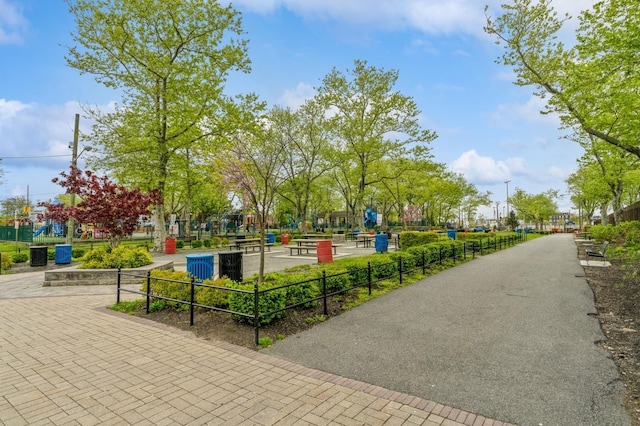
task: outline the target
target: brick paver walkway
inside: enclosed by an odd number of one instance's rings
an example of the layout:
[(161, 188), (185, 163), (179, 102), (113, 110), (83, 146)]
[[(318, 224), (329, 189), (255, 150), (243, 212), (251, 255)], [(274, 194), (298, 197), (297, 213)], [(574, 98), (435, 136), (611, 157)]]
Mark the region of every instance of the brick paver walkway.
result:
[(498, 425), (502, 423), (419, 398), (326, 373), (233, 345), (199, 339), (190, 334), (143, 319), (108, 311), (104, 307), (114, 302), (114, 295), (79, 296), (0, 299), (0, 425), (92, 425), (96, 424), (173, 425), (227, 424), (232, 425), (328, 425)]

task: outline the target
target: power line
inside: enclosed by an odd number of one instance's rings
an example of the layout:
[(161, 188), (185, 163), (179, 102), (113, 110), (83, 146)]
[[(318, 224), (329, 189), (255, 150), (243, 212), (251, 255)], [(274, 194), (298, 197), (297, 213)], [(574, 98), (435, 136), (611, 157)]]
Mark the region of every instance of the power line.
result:
[(0, 159), (32, 159), (45, 158), (64, 157), (68, 157), (72, 155), (70, 154), (62, 154), (60, 155), (37, 156), (18, 156), (12, 157), (14, 156), (8, 157), (1, 157), (0, 155)]

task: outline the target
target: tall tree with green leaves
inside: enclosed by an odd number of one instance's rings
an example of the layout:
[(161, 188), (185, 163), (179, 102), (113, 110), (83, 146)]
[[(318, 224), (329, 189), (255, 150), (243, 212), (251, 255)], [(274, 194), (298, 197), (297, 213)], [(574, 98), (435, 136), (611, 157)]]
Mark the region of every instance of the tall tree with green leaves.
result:
[[(92, 114), (97, 123), (92, 135), (93, 141), (103, 147), (103, 156), (96, 162), (121, 181), (148, 189), (154, 188), (164, 198), (174, 162), (192, 145), (205, 140), (209, 135), (222, 133), (230, 121), (226, 116), (233, 101), (222, 92), (230, 71), (249, 71), (249, 62), (239, 14), (230, 6), (221, 6), (216, 0), (167, 0), (159, 2), (154, 0), (66, 0), (78, 26), (72, 38), (76, 44), (68, 49), (67, 63), (82, 73), (93, 74), (98, 82), (120, 91), (122, 99), (113, 112)], [(165, 228), (165, 206), (160, 202), (154, 208), (154, 250), (161, 250), (164, 244)]]
[(256, 212), (256, 221), (259, 228), (261, 249), (258, 282), (264, 282), (264, 273), (265, 255), (264, 250), (266, 226), (269, 216), (273, 211), (273, 207), (279, 186), (283, 183), (284, 175), (283, 171), (285, 152), (288, 145), (286, 139), (271, 120), (277, 120), (280, 109), (276, 108), (255, 123), (249, 123), (245, 131), (237, 133), (230, 142), (230, 156), (217, 159), (217, 165), (226, 182), (236, 191), (243, 201), (243, 207), (249, 207)]
[(571, 199), (574, 204), (579, 210), (582, 217), (585, 217), (587, 223), (592, 223), (595, 211), (599, 207), (605, 206), (605, 217), (606, 215), (606, 208), (610, 203), (612, 196), (611, 192), (604, 180), (600, 166), (595, 162), (581, 162), (577, 170), (568, 177), (566, 182), (571, 193)]
[(348, 206), (356, 213), (357, 226), (363, 226), (367, 186), (380, 182), (387, 177), (384, 173), (385, 168), (377, 168), (378, 164), (386, 159), (403, 157), (419, 159), (429, 155), (427, 144), (436, 138), (436, 133), (422, 129), (419, 122), (420, 111), (412, 98), (394, 90), (399, 74), (397, 70), (388, 71), (368, 65), (366, 61), (356, 60), (353, 67), (344, 73), (334, 68), (323, 80), (321, 86), (317, 88), (319, 100), (332, 115), (329, 119), (339, 165), (336, 169), (335, 176)]
[(537, 194), (530, 194), (520, 188), (516, 188), (514, 192), (510, 197), (510, 201), (511, 205), (516, 212), (519, 218), (522, 218), (525, 222), (532, 221), (536, 224), (536, 229), (540, 229), (553, 215), (558, 213), (558, 206), (554, 201), (558, 196), (558, 190), (549, 190), (545, 192)]
[(640, 2), (633, 0), (599, 1), (580, 15), (575, 45), (568, 47), (558, 38), (558, 34), (569, 17), (558, 17), (549, 0), (515, 0), (511, 3), (503, 5), (499, 15), (494, 18), (487, 15), (486, 32), (495, 37), (496, 43), (504, 47), (504, 52), (497, 62), (513, 68), (517, 77), (516, 85), (535, 87), (535, 95), (548, 99), (546, 112), (555, 112), (559, 114), (564, 126), (580, 129), (593, 137), (626, 151), (640, 158), (640, 140), (638, 136), (640, 101), (638, 94), (640, 83)]
[(286, 179), (279, 189), (279, 195), (293, 206), (302, 226), (301, 231), (306, 234), (306, 224), (310, 201), (316, 182), (331, 169), (335, 163), (331, 158), (329, 147), (329, 138), (327, 124), (323, 108), (312, 98), (306, 102), (296, 111), (280, 108), (274, 108), (271, 114), (272, 131), (280, 133), (283, 142), (287, 144), (283, 169)]

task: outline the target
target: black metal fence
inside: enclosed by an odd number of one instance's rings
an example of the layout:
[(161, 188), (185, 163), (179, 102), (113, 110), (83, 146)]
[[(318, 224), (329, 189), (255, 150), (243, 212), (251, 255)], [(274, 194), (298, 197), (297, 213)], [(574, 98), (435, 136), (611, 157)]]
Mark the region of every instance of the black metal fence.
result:
[[(146, 296), (146, 314), (150, 312), (151, 300), (162, 300), (189, 305), (190, 326), (194, 325), (194, 308), (200, 308), (227, 313), (245, 319), (253, 324), (255, 344), (259, 344), (259, 330), (262, 319), (274, 316), (284, 311), (321, 302), (324, 315), (328, 315), (328, 298), (365, 287), (371, 295), (373, 285), (381, 281), (397, 278), (401, 286), (406, 275), (420, 270), (424, 276), (429, 268), (451, 260), (454, 264), (465, 261), (468, 257), (475, 258), (476, 253), (485, 253), (506, 248), (520, 242), (523, 238), (510, 236), (488, 239), (459, 242), (423, 250), (417, 255), (404, 254), (399, 256), (393, 261), (373, 264), (368, 261), (367, 266), (329, 275), (323, 270), (320, 277), (274, 287), (260, 289), (257, 280), (253, 283), (253, 289), (249, 290), (211, 285), (200, 282), (193, 277), (188, 281), (175, 280), (156, 277), (152, 278), (150, 271), (143, 275), (118, 270), (117, 287), (117, 303), (120, 303), (121, 291)], [(206, 288), (227, 292), (252, 295), (253, 305), (251, 312), (243, 312), (196, 303), (196, 291)], [(273, 292), (285, 290), (290, 287), (316, 285), (320, 292), (317, 296), (305, 299), (299, 299), (278, 309), (266, 312), (260, 312), (260, 300)], [(189, 286), (189, 300), (174, 298), (152, 293), (151, 280)], [(141, 283), (146, 283), (144, 292), (122, 288), (120, 279), (124, 276), (141, 278)], [(330, 285), (335, 282), (348, 282), (347, 286)], [(347, 274), (349, 279), (339, 279)]]

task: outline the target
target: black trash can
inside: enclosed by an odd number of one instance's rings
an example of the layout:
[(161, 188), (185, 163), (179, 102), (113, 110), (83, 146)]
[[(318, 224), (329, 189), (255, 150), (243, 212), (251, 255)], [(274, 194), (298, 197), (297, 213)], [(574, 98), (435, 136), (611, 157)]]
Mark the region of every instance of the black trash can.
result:
[(48, 246), (31, 246), (30, 249), (30, 266), (33, 267), (42, 266), (46, 266), (48, 261)]
[(234, 281), (241, 282), (243, 278), (242, 265), (242, 251), (230, 251), (226, 252), (218, 252), (219, 270), (218, 276), (222, 277), (225, 276)]

